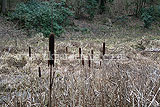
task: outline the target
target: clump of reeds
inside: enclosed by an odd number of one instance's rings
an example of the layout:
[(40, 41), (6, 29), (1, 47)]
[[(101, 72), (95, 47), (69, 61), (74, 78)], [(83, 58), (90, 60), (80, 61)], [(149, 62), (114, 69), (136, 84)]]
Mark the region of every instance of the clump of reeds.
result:
[[(23, 74), (22, 72), (19, 76), (25, 77), (27, 75), (27, 77), (24, 82), (19, 81), (19, 77), (17, 83), (12, 89), (5, 87), (5, 92), (10, 94), (3, 94), (7, 96), (7, 100), (3, 99), (4, 101), (2, 107), (12, 106), (16, 107), (17, 106), (25, 107), (26, 106), (38, 106), (42, 107), (49, 106), (56, 107), (54, 106), (61, 107), (69, 107), (67, 106), (74, 107), (76, 106), (81, 107), (95, 107), (93, 106), (100, 107), (105, 107), (109, 106), (116, 107), (121, 107), (125, 106), (129, 107), (133, 106), (134, 107), (144, 107), (142, 106), (151, 107), (158, 107), (160, 103), (160, 78), (159, 67), (154, 63), (148, 63), (145, 59), (140, 60), (135, 58), (134, 61), (131, 60), (123, 62), (124, 61), (112, 61), (106, 64), (106, 62), (102, 60), (100, 62), (100, 66), (104, 66), (98, 69), (98, 70), (91, 65), (93, 57), (92, 58), (93, 53), (91, 49), (91, 57), (88, 56), (88, 66), (84, 60), (84, 56), (82, 55), (80, 64), (77, 62), (78, 67), (83, 70), (80, 77), (79, 73), (74, 68), (72, 72), (67, 71), (67, 68), (65, 69), (66, 71), (61, 70), (60, 73), (56, 74), (55, 78), (54, 77), (55, 73), (53, 67), (54, 64), (50, 65), (50, 71), (49, 73), (50, 81), (48, 81), (48, 76), (41, 78), (41, 82), (36, 82), (39, 80), (32, 74)], [(84, 70), (87, 72), (89, 66), (94, 70), (89, 70), (95, 72), (95, 75), (91, 75), (87, 76), (83, 72)], [(105, 45), (103, 42), (103, 50), (102, 54), (105, 55)], [(39, 73), (39, 77), (41, 77), (41, 72), (43, 68), (38, 68)], [(28, 77), (31, 77), (33, 81), (29, 81)], [(107, 74), (102, 76), (102, 71)], [(13, 78), (7, 80), (7, 83), (9, 80), (13, 80)], [(69, 65), (73, 66), (76, 64), (71, 64)], [(99, 66), (99, 61), (97, 61), (97, 62)], [(54, 88), (51, 88), (53, 84)], [(50, 47), (51, 50), (54, 49)], [(47, 87), (49, 83), (49, 88)], [(53, 83), (53, 78), (54, 78), (54, 82)], [(29, 97), (32, 96), (32, 98)]]

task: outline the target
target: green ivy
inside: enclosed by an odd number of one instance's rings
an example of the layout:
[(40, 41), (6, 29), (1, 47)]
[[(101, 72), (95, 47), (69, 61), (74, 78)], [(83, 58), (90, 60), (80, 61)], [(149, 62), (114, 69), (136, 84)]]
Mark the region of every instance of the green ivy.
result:
[[(21, 3), (17, 5), (16, 9), (12, 14), (11, 12), (10, 18), (13, 20), (20, 20), (20, 21), (24, 26), (24, 28), (29, 29), (33, 29), (44, 34), (46, 36), (48, 36), (51, 32), (52, 31), (51, 26), (51, 22), (53, 19), (53, 32), (58, 36), (64, 31), (63, 28), (68, 24), (70, 20), (69, 21), (69, 16), (72, 16), (72, 13), (69, 8), (65, 7), (65, 3), (64, 0), (58, 3), (57, 3), (53, 1), (52, 3), (46, 2), (41, 2), (34, 0), (30, 0), (25, 3)], [(53, 18), (52, 15), (52, 11), (53, 13)]]

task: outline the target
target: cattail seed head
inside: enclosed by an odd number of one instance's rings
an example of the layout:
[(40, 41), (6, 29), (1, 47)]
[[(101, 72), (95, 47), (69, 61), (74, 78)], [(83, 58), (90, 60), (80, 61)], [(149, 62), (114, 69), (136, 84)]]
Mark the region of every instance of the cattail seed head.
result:
[(31, 47), (29, 47), (29, 57), (31, 57)]
[(68, 47), (66, 47), (66, 53), (68, 53)]
[(103, 44), (103, 55), (105, 55), (105, 41)]
[(53, 65), (54, 67), (54, 57), (55, 43), (55, 36), (52, 32), (49, 37), (49, 44), (50, 58), (49, 65)]
[(94, 53), (92, 48), (91, 53), (91, 57), (93, 60), (93, 55)]
[(79, 48), (79, 57), (81, 60), (81, 48)]
[(54, 47), (55, 43), (55, 35), (54, 34), (50, 34), (49, 39), (49, 51), (52, 53), (54, 53), (54, 49), (55, 45)]
[(89, 69), (91, 67), (91, 63), (90, 56), (88, 56), (88, 63)]
[(41, 68), (39, 67), (38, 69), (39, 73), (39, 77), (41, 77)]
[(84, 67), (84, 58), (82, 56), (82, 64)]

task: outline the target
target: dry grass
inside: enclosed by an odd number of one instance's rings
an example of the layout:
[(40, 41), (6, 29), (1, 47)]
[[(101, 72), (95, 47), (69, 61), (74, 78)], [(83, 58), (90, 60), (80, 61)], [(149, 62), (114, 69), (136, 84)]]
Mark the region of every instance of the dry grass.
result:
[[(133, 41), (122, 42), (111, 43), (111, 39), (106, 40), (106, 54), (115, 56), (119, 54), (123, 55), (123, 59), (117, 59), (101, 60), (100, 58), (101, 53), (102, 49), (102, 44), (104, 40), (98, 39), (91, 40), (71, 41), (56, 41), (56, 54), (65, 54), (67, 46), (67, 53), (69, 60), (57, 59), (55, 68), (52, 70), (56, 71), (53, 87), (52, 98), (52, 102), (53, 106), (58, 107), (93, 107), (128, 106), (126, 107), (135, 106), (145, 106), (155, 107), (159, 106), (160, 100), (160, 78), (159, 53), (143, 53), (135, 49), (134, 45), (135, 46), (137, 42)], [(14, 49), (14, 40), (9, 40), (6, 44), (1, 54), (0, 79), (0, 102), (2, 107), (8, 107), (6, 106), (17, 107), (26, 107), (30, 106), (35, 107), (41, 107), (48, 106), (49, 80), (49, 68), (47, 63), (48, 53), (48, 39), (41, 36), (36, 36), (33, 38), (17, 39), (18, 45)], [(144, 45), (148, 48), (152, 48), (150, 47), (159, 48), (159, 40), (149, 40), (149, 44)], [(94, 59), (97, 55), (97, 60), (91, 60), (91, 68), (88, 67), (88, 55), (92, 48), (94, 51)], [(82, 53), (84, 58), (84, 67), (79, 60), (75, 60), (73, 56), (79, 57), (79, 47), (83, 48), (82, 49)], [(28, 53), (28, 46), (31, 46), (32, 56), (33, 57), (29, 58)], [(42, 76), (40, 79), (38, 72), (39, 67), (41, 67)], [(143, 38), (144, 41), (149, 39)], [(100, 67), (100, 60), (102, 65)], [(108, 58), (110, 56), (105, 56)]]

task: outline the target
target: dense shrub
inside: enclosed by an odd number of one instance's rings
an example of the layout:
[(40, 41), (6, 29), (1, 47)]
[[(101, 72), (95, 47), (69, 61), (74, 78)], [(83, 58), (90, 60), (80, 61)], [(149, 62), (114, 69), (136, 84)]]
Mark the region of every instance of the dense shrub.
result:
[(149, 28), (151, 25), (153, 21), (160, 21), (160, 5), (156, 5), (158, 6), (152, 6), (148, 8), (142, 8), (142, 12), (141, 10), (142, 14), (141, 17), (144, 22), (144, 26), (145, 28)]
[(86, 7), (85, 5), (88, 15), (89, 13), (89, 18), (92, 19), (93, 19), (97, 8), (97, 4), (96, 0), (86, 0)]
[[(65, 3), (66, 2), (62, 1), (58, 3), (57, 3), (53, 1), (52, 3), (46, 2), (39, 2), (35, 0), (31, 0), (25, 3), (21, 3), (17, 5), (16, 9), (10, 16), (12, 20), (20, 20), (23, 24), (25, 28), (30, 29), (34, 29), (39, 32), (42, 32), (45, 36), (49, 35), (52, 30), (51, 29), (51, 22), (53, 19), (53, 31), (56, 35), (60, 35), (63, 31), (63, 27), (67, 25), (68, 24), (70, 20), (69, 21), (69, 16), (73, 15), (72, 14), (69, 8), (65, 7)], [(52, 14), (53, 11), (53, 16)]]
[(142, 8), (141, 14), (142, 13), (141, 17), (144, 23), (144, 27), (147, 28), (149, 28), (154, 20), (154, 13), (153, 15), (154, 10), (153, 7), (149, 7), (151, 8)]
[(94, 17), (97, 7), (98, 4), (96, 0), (76, 0), (74, 4), (76, 4), (74, 6), (75, 14), (76, 18), (79, 18), (84, 15), (90, 16), (88, 18), (92, 20)]

